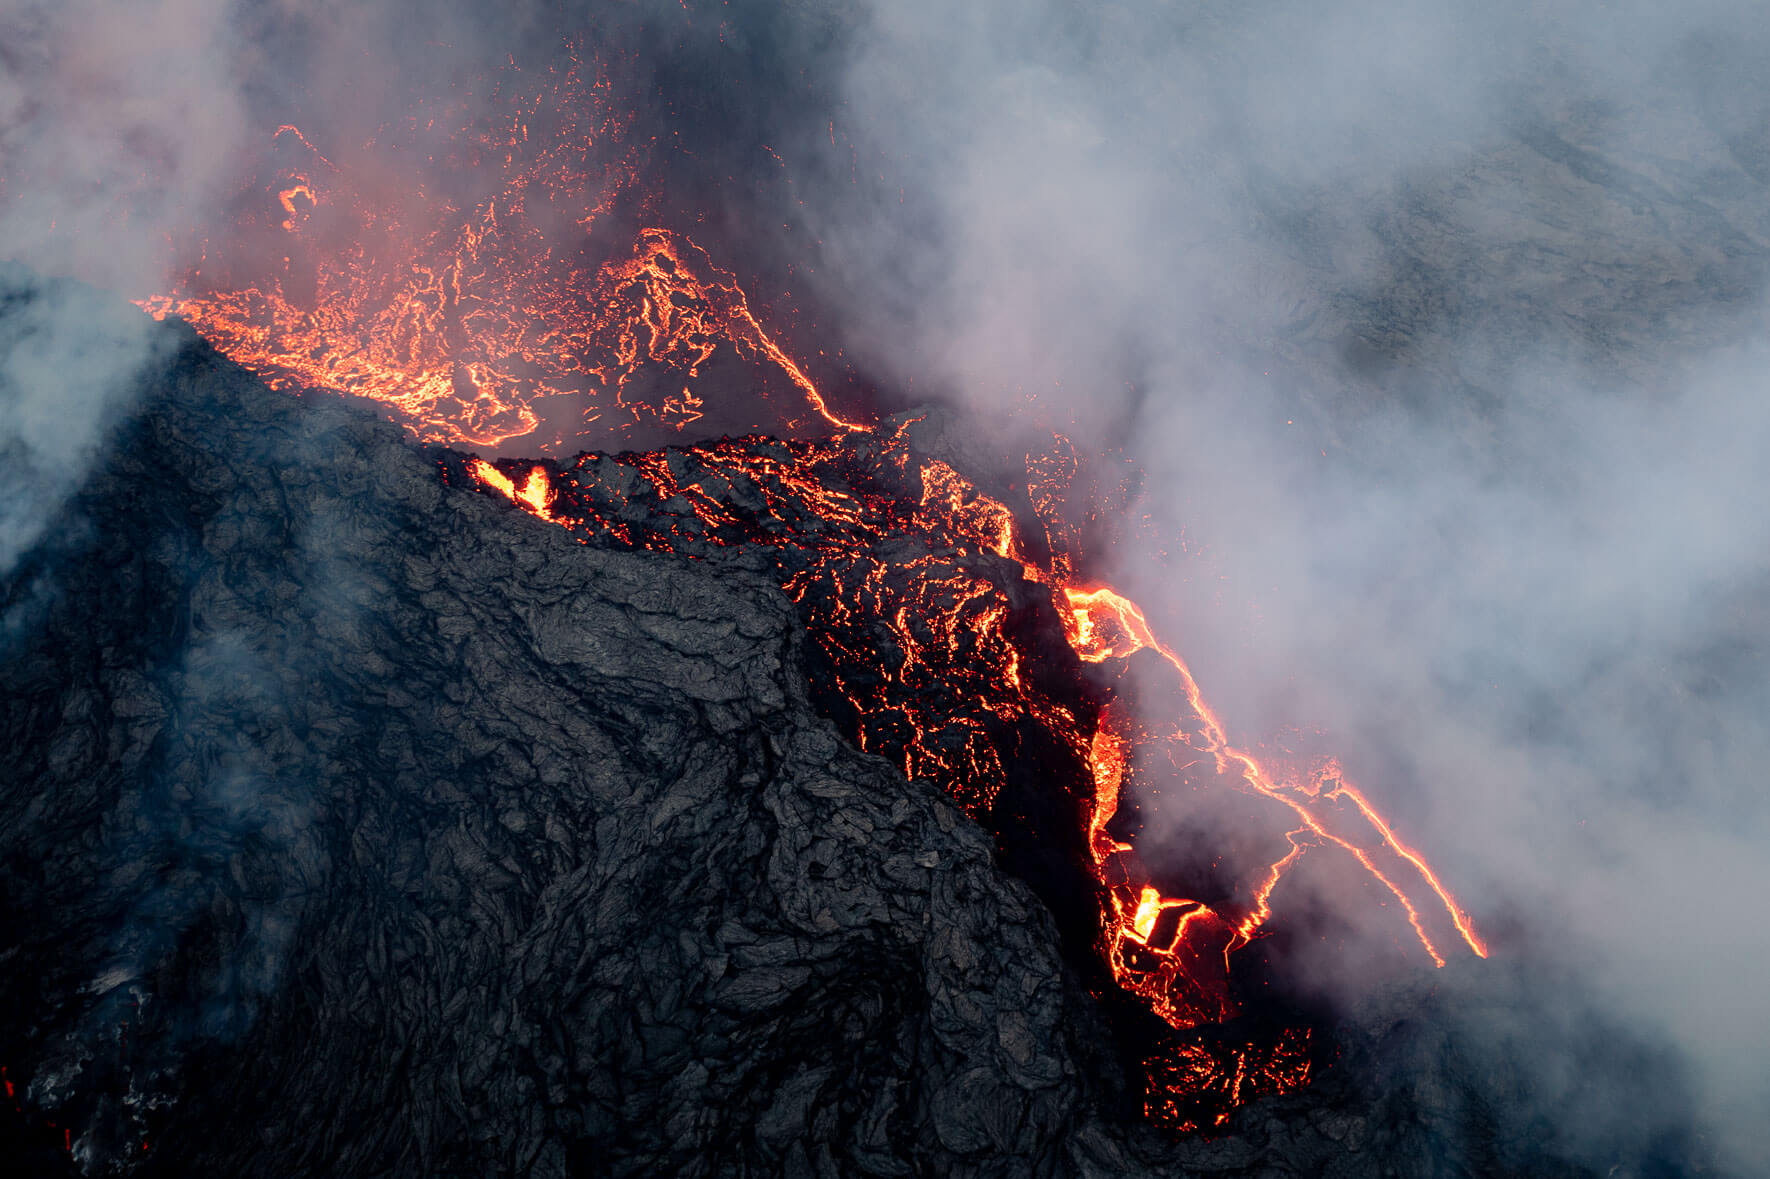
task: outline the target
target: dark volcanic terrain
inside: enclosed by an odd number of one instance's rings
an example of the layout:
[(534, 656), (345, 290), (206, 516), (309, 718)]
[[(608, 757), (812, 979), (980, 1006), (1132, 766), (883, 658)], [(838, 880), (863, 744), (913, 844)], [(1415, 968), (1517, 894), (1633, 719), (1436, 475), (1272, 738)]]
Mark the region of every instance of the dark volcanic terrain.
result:
[[(47, 528), (0, 577), (0, 848), (0, 1147), (29, 1174), (250, 1175), (1434, 1175), (1575, 1174), (1499, 1050), (1466, 1045), (1441, 994), (1386, 992), (1335, 1029), (1340, 1059), (1310, 1092), (1243, 1108), (1221, 1138), (1167, 1143), (1127, 1114), (1118, 1050), (1039, 900), (998, 867), (992, 838), (931, 787), (848, 745), (812, 708), (800, 618), (759, 556), (714, 559), (594, 549), (494, 498), (450, 486), (396, 426), (336, 405), (274, 394), (179, 325), (166, 324), (167, 350)], [(0, 292), (0, 326), (44, 298), (85, 325), (69, 347), (99, 346), (134, 310), (12, 274)], [(1444, 991), (1489, 1004), (1500, 983), (1449, 977)], [(1613, 1143), (1623, 1174), (1664, 1144)], [(1602, 1065), (1635, 1066), (1627, 1050), (1596, 1040)]]

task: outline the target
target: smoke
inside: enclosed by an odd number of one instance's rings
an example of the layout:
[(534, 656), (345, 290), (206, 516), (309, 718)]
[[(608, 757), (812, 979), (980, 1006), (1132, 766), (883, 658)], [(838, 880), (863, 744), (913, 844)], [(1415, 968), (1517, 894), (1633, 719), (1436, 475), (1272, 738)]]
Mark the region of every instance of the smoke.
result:
[[(1149, 545), (1124, 544), (1107, 570), (1178, 644), (1239, 739), (1315, 727), (1494, 937), (1498, 960), (1539, 962), (1567, 991), (1537, 996), (1542, 1013), (1590, 1005), (1679, 1050), (1719, 1142), (1737, 1163), (1770, 1147), (1766, 922), (1752, 908), (1766, 887), (1770, 584), (1763, 280), (1770, 266), (1770, 17), (1748, 2), (1334, 3), (882, 3), (815, 12), (643, 3), (573, 16), (556, 6), (205, 0), (0, 0), (0, 257), (138, 295), (159, 290), (183, 243), (239, 196), (240, 164), (284, 120), (354, 143), (487, 65), (593, 24), (667, 73), (706, 69), (748, 87), (749, 109), (707, 88), (678, 127), (713, 181), (765, 137), (796, 259), (819, 246), (795, 277), (844, 329), (839, 344), (894, 386), (945, 393), (985, 416), (1035, 402), (1075, 421), (1082, 448), (1125, 447), (1143, 467)], [(106, 345), (65, 346), (93, 313), (77, 300), (40, 298), (0, 347), (0, 576), (49, 524), (153, 356), (146, 331), (120, 324)], [(1539, 1044), (1551, 1070), (1561, 1018), (1518, 1010), (1495, 1036)], [(1325, 960), (1308, 964), (1350, 991), (1369, 981)], [(1623, 1090), (1605, 1090), (1618, 1117), (1640, 1112)]]
[[(1122, 544), (1108, 573), (1152, 610), (1244, 742), (1316, 727), (1496, 939), (1497, 959), (1561, 980), (1503, 1030), (1509, 1042), (1536, 1043), (1544, 1076), (1569, 1064), (1566, 1011), (1581, 1006), (1678, 1051), (1718, 1150), (1742, 1169), (1770, 1147), (1769, 1015), (1765, 861), (1770, 539), (1764, 280), (1770, 260), (1769, 16), (1752, 4), (1407, 5), (1371, 3), (937, 5), (910, 0), (872, 6), (852, 39), (833, 135), (804, 134), (786, 158), (821, 183), (806, 215), (823, 245), (820, 295), (841, 304), (846, 346), (900, 384), (941, 391), (987, 417), (1029, 402), (1075, 418), (1078, 443), (1125, 448), (1144, 466), (1148, 545)], [(1600, 1095), (1616, 1125), (1643, 1116), (1633, 1093), (1590, 1075)], [(1336, 986), (1369, 983), (1341, 962)]]
[(95, 0), (47, 3), (36, 0), (9, 0), (0, 13), (0, 253), (44, 272), (71, 273), (123, 291), (162, 281), (167, 238), (194, 212), (223, 198), (247, 131), (239, 69), (250, 66), (237, 51), (231, 0), (157, 0), (120, 6)]
[(39, 540), (67, 496), (79, 486), (119, 408), (131, 397), (163, 338), (151, 339), (146, 318), (120, 314), (113, 303), (70, 285), (37, 285), (14, 268), (0, 267), (0, 578), (11, 573), (21, 554)]
[(205, 268), (204, 235), (238, 216), (240, 202), (274, 198), (253, 190), (253, 169), (280, 123), (302, 120), (338, 142), (353, 143), (412, 111), (415, 98), (442, 94), (493, 58), (537, 38), (536, 26), (518, 13), (486, 14), (469, 5), (297, 3), (292, 0), (152, 0), (124, 5), (95, 0), (0, 0), (0, 256), (9, 308), (0, 347), (0, 576), (50, 527), (101, 445), (170, 345), (148, 320), (70, 285), (40, 282), (36, 276), (72, 277), (136, 300), (166, 290), (171, 277)]
[[(137, 299), (166, 288), (169, 277), (203, 267), (202, 237), (232, 219), (252, 194), (253, 167), (280, 123), (303, 124), (327, 146), (353, 145), (413, 113), (418, 100), (444, 94), (538, 37), (522, 8), (489, 15), (468, 4), (346, 4), (330, 0), (151, 0), (121, 5), (100, 0), (8, 0), (0, 6), (0, 256), (44, 273), (71, 275)], [(469, 93), (455, 98), (469, 108), (490, 98)]]
[(131, 293), (149, 291), (165, 270), (169, 236), (194, 207), (215, 201), (241, 140), (240, 102), (223, 42), (228, 36), (227, 5), (219, 0), (172, 0), (124, 5), (85, 0), (51, 3), (10, 0), (0, 6), (0, 263), (11, 263), (3, 280), (7, 309), (0, 351), (0, 577), (10, 573), (19, 556), (48, 529), (154, 360), (163, 358), (164, 336), (148, 332), (148, 322), (70, 285), (38, 283), (19, 263), (40, 274), (75, 275)]

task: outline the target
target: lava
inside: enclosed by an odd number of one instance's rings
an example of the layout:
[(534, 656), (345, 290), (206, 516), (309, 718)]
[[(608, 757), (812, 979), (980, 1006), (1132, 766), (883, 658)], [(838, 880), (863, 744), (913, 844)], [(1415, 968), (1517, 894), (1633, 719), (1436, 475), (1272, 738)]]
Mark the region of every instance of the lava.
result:
[(520, 487), (511, 479), (484, 460), (476, 459), (471, 466), (474, 476), (487, 486), (500, 492), (542, 519), (553, 520), (549, 506), (552, 496), (545, 468), (538, 466), (532, 469)]
[[(511, 64), (491, 82), (487, 112), (464, 122), (439, 150), (436, 127), (456, 112), (436, 103), (345, 153), (324, 154), (300, 128), (285, 123), (269, 136), (235, 224), (193, 229), (180, 254), (196, 258), (164, 291), (136, 300), (155, 317), (181, 316), (221, 350), (280, 390), (327, 389), (382, 402), (424, 440), (494, 449), (524, 438), (537, 450), (594, 428), (615, 439), (681, 431), (718, 411), (726, 429), (858, 429), (828, 405), (808, 375), (758, 320), (737, 280), (682, 234), (653, 224), (628, 237), (609, 214), (617, 205), (648, 206), (635, 188), (650, 146), (631, 133), (632, 118), (607, 100), (608, 78), (579, 48), (562, 62), (537, 71)], [(711, 405), (708, 390), (738, 384), (762, 391), (748, 403)]]
[[(1303, 825), (1289, 836), (1291, 848), (1255, 890), (1255, 904), (1235, 925), (1237, 943), (1246, 945), (1270, 914), (1269, 896), (1284, 872), (1299, 859), (1307, 843), (1301, 840), (1304, 832), (1344, 850), (1398, 899), (1423, 949), (1439, 967), (1446, 961), (1428, 931), (1415, 897), (1396, 880), (1404, 863), (1444, 910), (1456, 933), (1472, 953), (1485, 958), (1488, 950), (1465, 912), (1418, 853), (1400, 841), (1359, 789), (1346, 781), (1336, 762), (1329, 762), (1305, 781), (1279, 779), (1251, 754), (1230, 744), (1221, 721), (1210, 707), (1184, 661), (1155, 636), (1139, 606), (1109, 588), (1063, 588), (1070, 607), (1072, 644), (1081, 658), (1092, 662), (1125, 657), (1144, 649), (1153, 650), (1176, 671), (1197, 725), (1200, 748), (1213, 758), (1220, 773), (1233, 775), (1246, 789), (1285, 804)], [(1367, 830), (1320, 804), (1343, 799), (1351, 802)]]

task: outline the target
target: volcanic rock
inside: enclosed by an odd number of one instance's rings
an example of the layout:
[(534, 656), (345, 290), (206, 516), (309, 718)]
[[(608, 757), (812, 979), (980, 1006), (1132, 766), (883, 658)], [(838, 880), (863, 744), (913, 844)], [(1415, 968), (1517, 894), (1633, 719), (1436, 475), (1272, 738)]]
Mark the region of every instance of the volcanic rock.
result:
[[(805, 641), (795, 611), (761, 560), (598, 550), (498, 499), (451, 487), (395, 426), (333, 403), (276, 395), (182, 327), (155, 328), (163, 347), (78, 487), (0, 581), (0, 1012), (3, 1134), (12, 1157), (32, 1173), (345, 1176), (642, 1174), (971, 1175), (1529, 1173), (1544, 1155), (1502, 1116), (1471, 1129), (1467, 1111), (1484, 1078), (1439, 1070), (1440, 1049), (1409, 1055), (1406, 1086), (1379, 1067), (1400, 1015), (1385, 1012), (1342, 1030), (1349, 1063), (1318, 1091), (1246, 1108), (1216, 1140), (1166, 1143), (1124, 1116), (1114, 1045), (1043, 904), (998, 866), (990, 836), (933, 788), (850, 746), (810, 705)], [(44, 300), (77, 308), (96, 339), (133, 312), (14, 275), (0, 294), (0, 321)]]

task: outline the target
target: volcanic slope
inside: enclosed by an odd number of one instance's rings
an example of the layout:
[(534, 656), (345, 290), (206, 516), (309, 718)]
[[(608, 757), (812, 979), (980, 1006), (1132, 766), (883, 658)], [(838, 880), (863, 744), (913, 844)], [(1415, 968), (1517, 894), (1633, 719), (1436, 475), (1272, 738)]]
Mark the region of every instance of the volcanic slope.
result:
[[(962, 1175), (1537, 1173), (1539, 1131), (1497, 1118), (1470, 1068), (1417, 1002), (1343, 1030), (1346, 1065), (1313, 1091), (1242, 1110), (1224, 1138), (1173, 1144), (1114, 1119), (1108, 1032), (1060, 959), (1055, 924), (1029, 891), (995, 867), (990, 838), (937, 791), (846, 745), (808, 703), (805, 647), (791, 603), (761, 566), (594, 549), (494, 498), (448, 487), (397, 427), (342, 407), (274, 394), (176, 323), (161, 325), (169, 346), (53, 521), (0, 577), (0, 1068), (0, 1147), (27, 1173), (382, 1176), (627, 1174)], [(10, 275), (0, 285), (0, 325), (49, 299), (94, 342), (130, 312), (93, 295)]]

